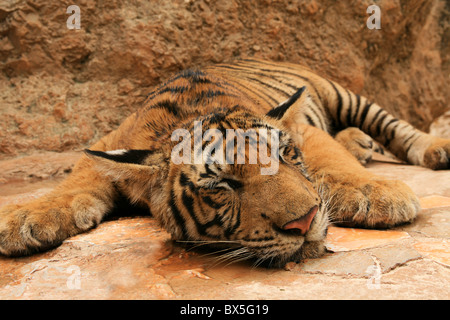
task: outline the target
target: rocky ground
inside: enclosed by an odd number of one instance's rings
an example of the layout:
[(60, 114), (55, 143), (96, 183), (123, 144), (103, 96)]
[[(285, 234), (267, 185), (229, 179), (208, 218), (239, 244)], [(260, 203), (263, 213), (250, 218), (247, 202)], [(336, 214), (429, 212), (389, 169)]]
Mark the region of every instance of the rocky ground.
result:
[[(0, 299), (450, 299), (450, 171), (433, 171), (419, 167), (379, 162), (369, 165), (369, 170), (390, 178), (401, 179), (411, 186), (420, 198), (423, 209), (414, 223), (390, 230), (370, 230), (334, 227), (330, 227), (327, 242), (328, 253), (320, 259), (311, 259), (299, 264), (289, 263), (282, 269), (255, 268), (248, 262), (230, 264), (204, 252), (179, 246), (171, 242), (168, 234), (160, 228), (150, 216), (128, 217), (106, 221), (95, 229), (67, 240), (59, 247), (48, 252), (24, 258), (12, 258), (0, 257)], [(75, 154), (54, 154), (52, 170), (48, 165), (43, 167), (46, 177), (35, 179), (36, 171), (28, 177), (24, 173), (22, 181), (14, 181), (3, 178), (5, 182), (0, 187), (0, 205), (25, 201), (50, 191), (62, 178), (79, 155)], [(38, 168), (40, 161), (29, 157), (22, 159), (22, 163), (34, 163), (33, 168)], [(9, 167), (5, 160), (0, 166)], [(13, 171), (11, 162), (9, 168)]]
[(85, 148), (118, 126), (125, 117), (136, 110), (152, 88), (180, 70), (218, 63), (227, 63), (239, 58), (252, 57), (305, 64), (317, 73), (334, 80), (356, 93), (364, 95), (398, 116), (425, 130), (438, 118), (448, 110), (450, 62), (450, 2), (445, 0), (375, 1), (381, 11), (381, 29), (368, 29), (366, 23), (369, 17), (367, 10), (374, 0), (356, 0), (351, 2), (330, 0), (263, 0), (257, 1), (235, 0), (159, 0), (145, 1), (115, 0), (105, 1), (81, 0), (77, 2), (80, 9), (80, 29), (67, 29), (67, 21), (71, 15), (65, 12), (74, 2), (67, 0), (11, 0), (0, 2), (0, 149), (0, 159), (7, 159), (40, 151), (67, 151)]

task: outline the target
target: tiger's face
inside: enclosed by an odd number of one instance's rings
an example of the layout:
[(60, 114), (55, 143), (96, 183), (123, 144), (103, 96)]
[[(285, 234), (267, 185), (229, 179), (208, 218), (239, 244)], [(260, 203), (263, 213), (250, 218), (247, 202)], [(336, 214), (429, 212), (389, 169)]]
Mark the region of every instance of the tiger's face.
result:
[[(124, 150), (101, 153), (94, 151), (89, 152), (98, 156), (104, 172), (114, 178), (121, 190), (133, 200), (146, 203), (162, 225), (177, 241), (218, 247), (224, 254), (220, 259), (233, 261), (247, 259), (270, 266), (282, 266), (285, 262), (320, 256), (323, 252), (328, 220), (326, 209), (309, 176), (301, 151), (302, 136), (297, 131), (286, 129), (286, 123), (295, 121), (295, 114), (288, 114), (289, 106), (281, 105), (268, 116), (258, 116), (239, 108), (225, 109), (201, 117), (202, 132), (200, 136), (195, 136), (199, 123), (195, 121), (183, 124), (186, 134), (190, 139), (179, 149), (179, 135), (156, 150)], [(238, 143), (239, 136), (236, 132), (244, 133), (243, 144)], [(225, 136), (233, 131), (236, 135), (231, 139)], [(174, 161), (174, 149), (179, 157)], [(190, 152), (188, 157), (180, 154)], [(230, 249), (224, 251), (223, 246)]]
[(319, 256), (323, 251), (323, 241), (325, 237), (328, 221), (326, 213), (322, 206), (319, 196), (310, 183), (294, 165), (282, 164), (278, 173), (272, 176), (263, 176), (258, 173), (259, 169), (248, 166), (238, 172), (233, 168), (221, 168), (212, 164), (196, 170), (184, 168), (180, 169), (178, 181), (174, 181), (175, 189), (173, 202), (180, 214), (182, 234), (176, 238), (195, 244), (204, 243), (221, 248), (226, 245), (237, 250), (228, 252), (231, 259), (255, 258), (257, 262), (265, 262), (276, 265), (293, 260), (297, 261), (302, 258)]
[[(231, 260), (238, 260), (252, 258), (258, 263), (278, 266), (288, 261), (320, 256), (324, 250), (323, 241), (326, 235), (328, 219), (320, 198), (309, 177), (301, 152), (288, 133), (261, 119), (250, 118), (246, 115), (246, 130), (253, 128), (259, 133), (261, 127), (280, 130), (278, 149), (270, 156), (277, 157), (278, 164), (277, 171), (272, 174), (261, 174), (262, 168), (269, 166), (260, 162), (240, 164), (234, 163), (208, 163), (172, 165), (170, 170), (169, 179), (171, 194), (169, 205), (176, 214), (175, 225), (177, 239), (195, 244), (203, 243), (221, 248), (225, 246), (231, 249), (224, 255)], [(226, 129), (226, 123), (218, 122), (212, 127)], [(247, 148), (245, 159), (249, 161), (251, 148)], [(214, 140), (203, 145), (206, 150), (210, 144), (214, 144)], [(234, 151), (235, 161), (239, 151), (235, 147)], [(255, 151), (259, 157), (260, 146)], [(226, 118), (229, 126), (231, 118)], [(273, 151), (272, 146), (267, 147)]]

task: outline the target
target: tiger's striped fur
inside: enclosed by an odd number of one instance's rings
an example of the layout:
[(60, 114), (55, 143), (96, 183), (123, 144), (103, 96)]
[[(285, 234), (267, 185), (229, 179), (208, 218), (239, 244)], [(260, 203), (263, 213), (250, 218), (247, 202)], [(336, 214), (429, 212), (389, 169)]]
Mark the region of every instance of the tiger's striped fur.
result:
[[(299, 87), (304, 86), (308, 88), (311, 101), (303, 112), (303, 122), (316, 127), (333, 135), (349, 127), (354, 127), (358, 128), (379, 142), (398, 157), (410, 163), (436, 169), (450, 169), (448, 142), (425, 134), (404, 121), (396, 118), (375, 103), (342, 87), (337, 83), (321, 77), (304, 67), (295, 64), (283, 63), (275, 63), (250, 59), (231, 65), (218, 65), (207, 70), (226, 79), (245, 90), (247, 94), (264, 106), (264, 111), (277, 105), (291, 96)], [(432, 151), (427, 149), (434, 142), (442, 147)]]
[[(369, 135), (402, 159), (435, 169), (449, 168), (450, 141), (430, 136), (395, 118), (377, 105), (298, 65), (254, 60), (243, 60), (231, 65), (219, 65), (199, 70), (184, 71), (170, 79), (150, 93), (143, 106), (124, 121), (120, 127), (93, 145), (81, 159), (65, 182), (51, 193), (30, 203), (0, 209), (0, 252), (7, 255), (27, 254), (60, 244), (66, 238), (87, 230), (98, 224), (113, 207), (116, 199), (125, 194), (131, 201), (146, 206), (163, 227), (177, 240), (227, 246), (232, 250), (226, 257), (234, 260), (253, 258), (259, 263), (265, 261), (273, 265), (281, 265), (286, 261), (318, 256), (324, 252), (324, 241), (329, 220), (346, 225), (369, 227), (387, 227), (412, 221), (419, 210), (418, 199), (406, 185), (398, 181), (389, 181), (371, 174), (360, 165), (371, 157), (372, 145)], [(204, 127), (224, 133), (231, 129), (254, 129), (260, 134), (263, 129), (279, 129), (279, 168), (276, 174), (267, 176), (259, 174), (263, 163), (249, 164), (174, 164), (171, 160), (171, 152), (177, 142), (170, 139), (173, 131), (182, 128), (193, 131), (195, 121), (202, 121)], [(203, 149), (218, 141), (203, 142)]]

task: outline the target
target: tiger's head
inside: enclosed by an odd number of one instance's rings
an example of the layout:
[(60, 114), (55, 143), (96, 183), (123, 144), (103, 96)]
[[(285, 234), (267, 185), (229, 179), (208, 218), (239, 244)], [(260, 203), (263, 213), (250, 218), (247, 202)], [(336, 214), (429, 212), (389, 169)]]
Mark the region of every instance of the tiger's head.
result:
[[(289, 261), (298, 261), (304, 258), (318, 257), (324, 253), (324, 241), (328, 224), (326, 209), (318, 192), (314, 187), (301, 151), (302, 138), (296, 127), (297, 112), (302, 103), (302, 89), (287, 101), (263, 116), (254, 114), (241, 107), (222, 109), (183, 124), (184, 135), (173, 135), (158, 150), (119, 150), (103, 152), (87, 150), (88, 154), (97, 161), (99, 170), (111, 177), (123, 192), (133, 201), (145, 203), (164, 228), (178, 241), (196, 244), (207, 244), (221, 249), (224, 254), (218, 258), (226, 262), (253, 258), (255, 263), (270, 266), (280, 266)], [(200, 138), (196, 135), (200, 123), (202, 127)]]

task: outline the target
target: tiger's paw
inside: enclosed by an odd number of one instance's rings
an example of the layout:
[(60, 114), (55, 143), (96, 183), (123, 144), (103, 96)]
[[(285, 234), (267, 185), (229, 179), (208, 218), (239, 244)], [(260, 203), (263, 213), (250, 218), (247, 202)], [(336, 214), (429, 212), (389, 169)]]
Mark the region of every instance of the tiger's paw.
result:
[(372, 138), (363, 132), (359, 129), (354, 127), (349, 127), (339, 132), (334, 138), (349, 151), (360, 163), (364, 165), (368, 163), (372, 160), (374, 143)]
[(435, 170), (441, 170), (450, 169), (450, 139), (435, 138), (431, 145), (427, 148), (424, 154), (423, 161), (423, 165), (428, 168)]
[(354, 177), (347, 180), (331, 184), (326, 187), (328, 195), (331, 221), (339, 225), (355, 227), (376, 228), (386, 228), (410, 222), (416, 217), (420, 209), (420, 205), (417, 197), (409, 187), (401, 181), (393, 180), (383, 180), (376, 177), (370, 179), (358, 178)]
[(63, 203), (61, 200), (53, 199), (31, 203), (22, 206), (18, 205), (6, 206), (0, 210), (0, 253), (9, 256), (16, 256), (27, 255), (54, 247), (62, 243), (66, 238), (87, 230), (99, 223), (105, 211), (99, 201), (88, 195), (78, 195)]

